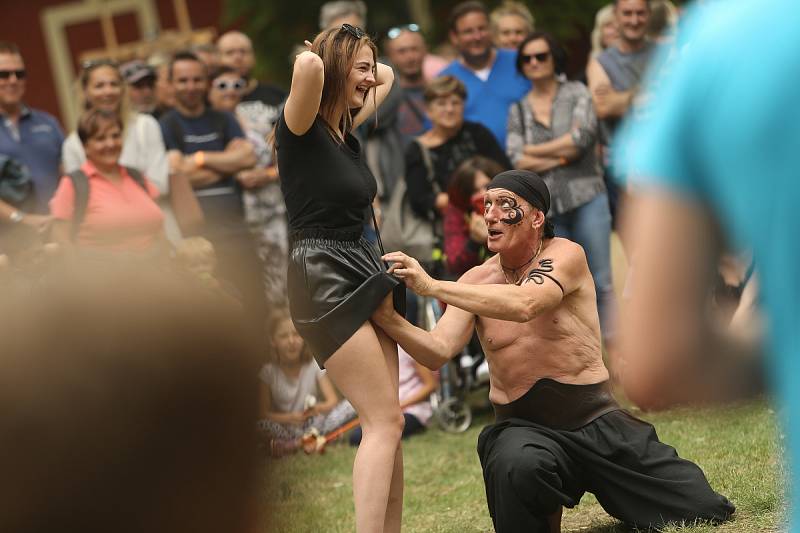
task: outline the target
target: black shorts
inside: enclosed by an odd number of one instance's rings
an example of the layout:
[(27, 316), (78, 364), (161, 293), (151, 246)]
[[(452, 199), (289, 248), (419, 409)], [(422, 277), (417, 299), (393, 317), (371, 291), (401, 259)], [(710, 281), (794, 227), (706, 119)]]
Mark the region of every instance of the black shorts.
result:
[(397, 311), (404, 315), (405, 307), (404, 286), (399, 280), (388, 274), (375, 247), (360, 234), (333, 230), (320, 230), (310, 229), (293, 233), (290, 251), (287, 279), (292, 320), (320, 367), (324, 367), (326, 360), (368, 320), (387, 294), (394, 291), (394, 306)]
[(479, 436), (478, 451), (483, 471), (488, 507), (497, 533), (545, 533), (550, 531), (546, 518), (563, 507), (575, 507), (585, 492), (591, 492), (609, 514), (628, 524), (643, 529), (658, 528), (672, 522), (725, 521), (735, 510), (734, 505), (711, 488), (702, 470), (695, 464), (679, 457), (675, 449), (659, 441), (653, 426), (632, 416), (624, 410), (614, 410), (575, 430), (557, 430), (515, 417), (486, 427)]

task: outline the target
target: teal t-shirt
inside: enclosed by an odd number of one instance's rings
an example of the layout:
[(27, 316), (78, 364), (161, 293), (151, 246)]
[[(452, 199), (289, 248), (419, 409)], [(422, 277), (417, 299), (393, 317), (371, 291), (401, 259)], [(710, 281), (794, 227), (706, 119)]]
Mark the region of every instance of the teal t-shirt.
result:
[[(656, 82), (648, 112), (632, 118), (616, 140), (615, 172), (637, 187), (658, 186), (709, 206), (737, 244), (753, 250), (760, 285), (761, 299), (769, 326), (767, 351), (772, 383), (785, 423), (793, 486), (800, 487), (800, 274), (800, 107), (797, 94), (800, 77), (800, 8), (795, 0), (741, 0), (737, 2), (713, 2), (688, 15), (675, 56), (664, 75), (650, 73)], [(800, 529), (800, 490), (793, 490), (791, 530)]]

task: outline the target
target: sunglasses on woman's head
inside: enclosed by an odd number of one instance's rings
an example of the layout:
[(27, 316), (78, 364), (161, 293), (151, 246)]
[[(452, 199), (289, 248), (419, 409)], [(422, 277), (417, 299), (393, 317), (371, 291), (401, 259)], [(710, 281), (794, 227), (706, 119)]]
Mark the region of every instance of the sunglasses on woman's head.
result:
[(83, 71), (89, 70), (103, 66), (109, 66), (117, 68), (117, 64), (114, 60), (108, 59), (98, 59), (94, 60), (86, 60), (81, 63), (81, 67)]
[(224, 91), (227, 90), (234, 90), (239, 91), (245, 88), (246, 84), (244, 80), (240, 79), (235, 81), (221, 80), (214, 81), (212, 85), (215, 89)]
[(341, 26), (340, 30), (345, 31), (353, 36), (358, 39), (363, 38), (366, 34), (361, 28), (345, 23)]
[(393, 27), (388, 30), (387, 34), (388, 40), (393, 40), (400, 36), (403, 31), (407, 31), (417, 33), (420, 31), (420, 27), (414, 23)]
[(26, 69), (20, 69), (18, 70), (0, 70), (0, 79), (7, 80), (13, 75), (15, 76), (17, 80), (24, 80), (26, 77)]
[(537, 62), (541, 63), (546, 61), (550, 56), (550, 52), (542, 52), (534, 54), (527, 55), (529, 54), (523, 54), (520, 56), (523, 63), (530, 63), (532, 59), (536, 59)]

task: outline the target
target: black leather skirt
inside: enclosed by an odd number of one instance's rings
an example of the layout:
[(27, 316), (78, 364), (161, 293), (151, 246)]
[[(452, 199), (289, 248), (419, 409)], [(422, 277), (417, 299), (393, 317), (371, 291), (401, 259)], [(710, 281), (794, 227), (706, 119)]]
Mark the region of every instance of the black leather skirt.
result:
[(364, 238), (361, 233), (316, 229), (293, 231), (291, 242), (287, 280), (289, 293), (290, 312), (294, 324), (320, 367), (324, 368), (326, 360), (368, 320), (387, 294), (394, 291), (394, 307), (401, 314), (405, 314), (405, 287), (400, 281), (386, 272), (386, 268), (375, 246)]

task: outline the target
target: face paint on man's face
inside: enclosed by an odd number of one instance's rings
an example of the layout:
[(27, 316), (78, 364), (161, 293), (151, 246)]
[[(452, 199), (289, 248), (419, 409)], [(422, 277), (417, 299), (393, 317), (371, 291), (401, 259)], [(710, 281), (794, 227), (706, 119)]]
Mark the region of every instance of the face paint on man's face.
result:
[(521, 223), (525, 215), (524, 211), (515, 198), (511, 196), (502, 196), (498, 198), (498, 202), (505, 213), (507, 213), (505, 217), (500, 220), (503, 223), (510, 226)]

